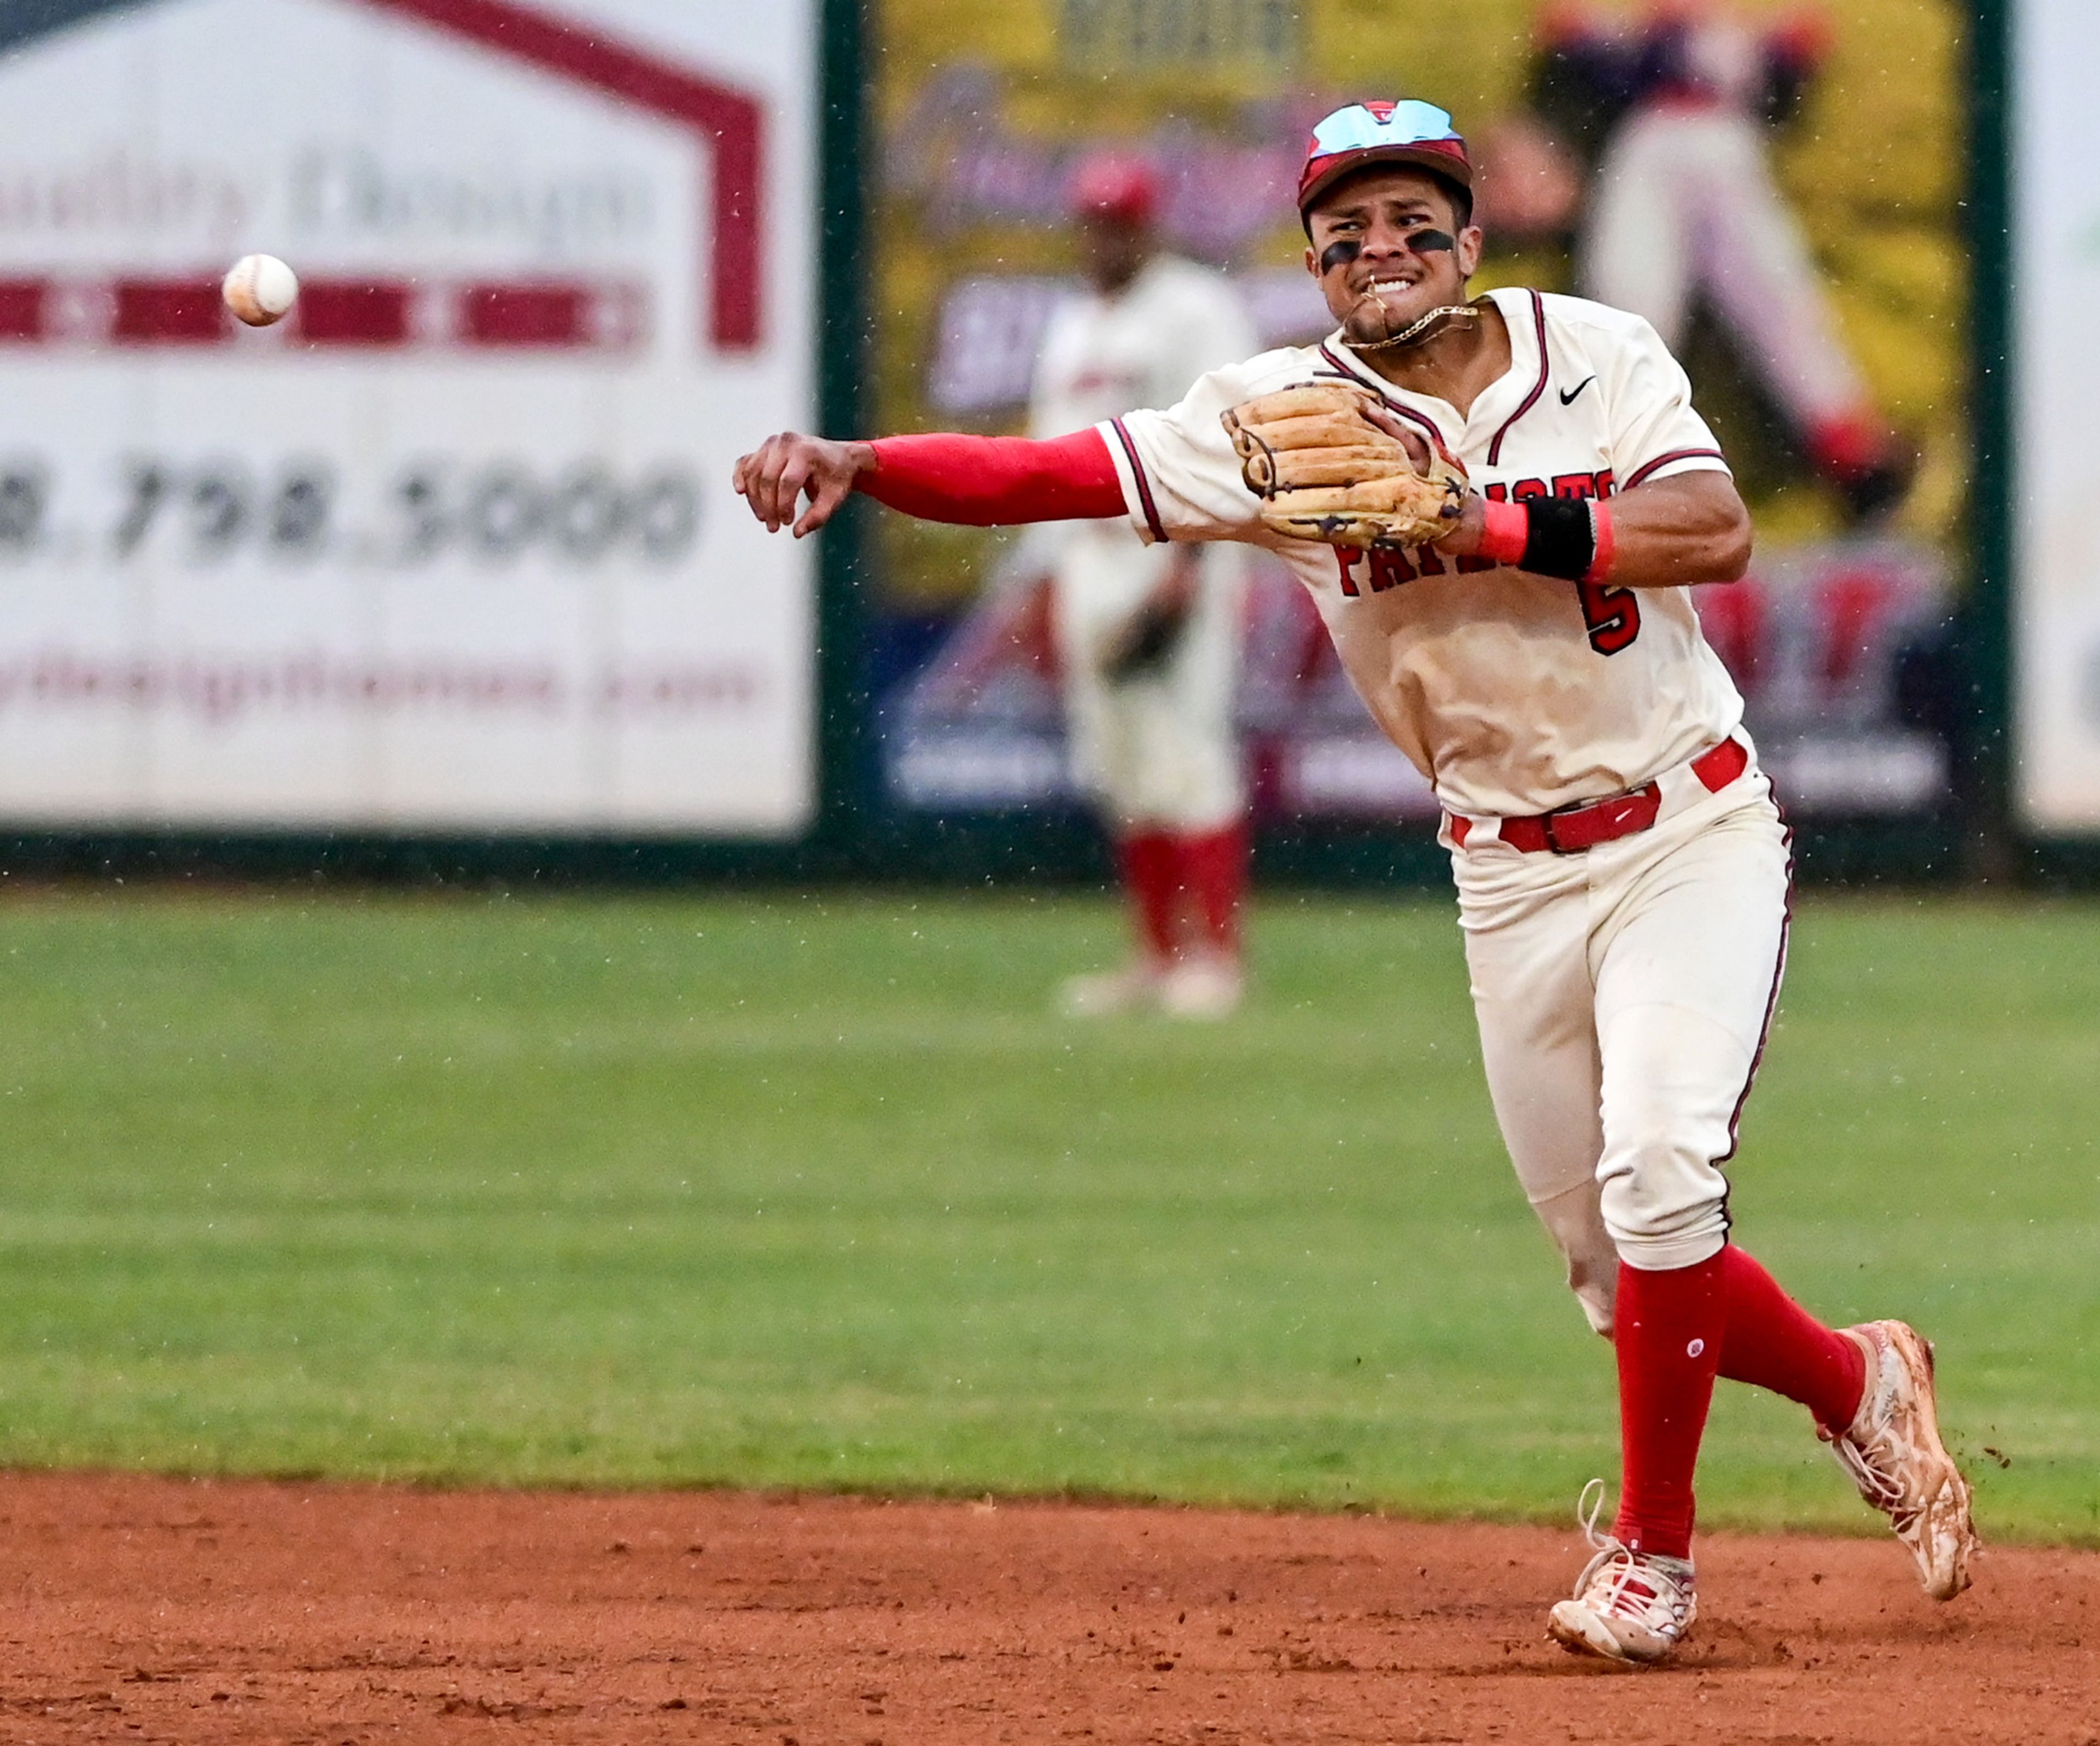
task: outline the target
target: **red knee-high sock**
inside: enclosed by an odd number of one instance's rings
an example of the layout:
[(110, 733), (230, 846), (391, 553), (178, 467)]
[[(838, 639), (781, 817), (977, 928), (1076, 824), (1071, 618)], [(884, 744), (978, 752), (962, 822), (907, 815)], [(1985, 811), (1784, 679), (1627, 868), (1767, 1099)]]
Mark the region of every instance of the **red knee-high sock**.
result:
[(1616, 1536), (1632, 1549), (1673, 1557), (1688, 1557), (1694, 1515), (1693, 1478), (1716, 1375), (1759, 1386), (1806, 1405), (1825, 1428), (1841, 1430), (1855, 1417), (1865, 1385), (1865, 1359), (1855, 1342), (1815, 1320), (1785, 1293), (1761, 1265), (1733, 1244), (1697, 1266), (1654, 1273), (1621, 1265), (1614, 1337), (1619, 1369), (1624, 1472)]
[(1118, 844), (1119, 865), (1141, 948), (1146, 957), (1157, 961), (1171, 960), (1178, 949), (1182, 874), (1176, 840), (1169, 832), (1140, 829), (1122, 835)]
[(1727, 1317), (1720, 1355), (1720, 1376), (1769, 1390), (1807, 1406), (1824, 1428), (1839, 1432), (1850, 1426), (1858, 1410), (1865, 1385), (1865, 1357), (1856, 1342), (1816, 1320), (1784, 1292), (1760, 1263), (1732, 1244), (1718, 1257), (1725, 1268)]
[(1631, 1549), (1680, 1558), (1688, 1557), (1694, 1518), (1693, 1475), (1716, 1377), (1727, 1317), (1724, 1252), (1694, 1266), (1664, 1271), (1646, 1271), (1621, 1263), (1613, 1333), (1619, 1378), (1622, 1448), (1622, 1487), (1614, 1533)]
[(1247, 844), (1244, 825), (1237, 821), (1212, 832), (1183, 836), (1178, 839), (1185, 879), (1211, 949), (1229, 957), (1237, 956), (1239, 945), (1239, 918), (1245, 887)]

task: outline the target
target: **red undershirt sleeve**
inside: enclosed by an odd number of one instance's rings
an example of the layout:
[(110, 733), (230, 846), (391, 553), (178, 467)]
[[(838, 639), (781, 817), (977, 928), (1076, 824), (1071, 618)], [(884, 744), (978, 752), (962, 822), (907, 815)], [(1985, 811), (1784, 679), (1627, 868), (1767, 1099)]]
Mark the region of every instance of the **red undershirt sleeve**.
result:
[(1010, 525), (1050, 520), (1122, 519), (1126, 513), (1123, 493), (1112, 457), (1098, 430), (1089, 428), (1050, 440), (938, 434), (887, 437), (871, 443), (878, 466), (855, 480), (856, 489), (890, 507), (923, 519), (976, 526)]

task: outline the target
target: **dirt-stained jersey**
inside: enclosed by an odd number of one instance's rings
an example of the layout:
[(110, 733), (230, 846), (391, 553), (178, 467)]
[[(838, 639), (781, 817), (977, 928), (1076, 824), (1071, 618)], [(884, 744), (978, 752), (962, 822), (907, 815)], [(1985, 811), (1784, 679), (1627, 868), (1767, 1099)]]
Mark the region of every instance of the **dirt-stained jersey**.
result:
[(1374, 387), (1400, 415), (1436, 435), (1467, 466), (1476, 488), (1494, 498), (1606, 496), (1680, 472), (1727, 468), (1711, 431), (1692, 406), (1688, 378), (1646, 321), (1598, 303), (1519, 289), (1491, 293), (1509, 329), (1513, 364), (1462, 418), (1450, 404), (1390, 385), (1339, 340), (1268, 352), (1205, 376), (1171, 409), (1132, 413), (1099, 424), (1115, 460), (1132, 523), (1146, 540), (1235, 540), (1269, 547), (1287, 561), (1312, 593), (1352, 681), (1380, 724), (1454, 812), (1482, 817), (1534, 813), (1633, 788), (1707, 749), (1740, 725), (1741, 700), (1703, 638), (1688, 588), (1622, 589), (1546, 578), (1434, 551), (1367, 553), (1282, 537), (1264, 528), (1219, 415), (1233, 404), (1291, 384), (1336, 376)]

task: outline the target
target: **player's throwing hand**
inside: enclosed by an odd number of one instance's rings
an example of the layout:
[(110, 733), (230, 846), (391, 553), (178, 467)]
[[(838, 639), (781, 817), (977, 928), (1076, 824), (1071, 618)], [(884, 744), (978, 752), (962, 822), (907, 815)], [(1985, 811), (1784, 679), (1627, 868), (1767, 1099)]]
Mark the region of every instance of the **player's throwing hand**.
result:
[[(733, 476), (734, 488), (746, 499), (755, 516), (772, 533), (791, 523), (796, 539), (822, 528), (852, 492), (856, 478), (878, 465), (872, 446), (866, 442), (840, 442), (784, 431), (770, 437), (736, 462)], [(807, 509), (796, 516), (804, 494), (810, 500)]]

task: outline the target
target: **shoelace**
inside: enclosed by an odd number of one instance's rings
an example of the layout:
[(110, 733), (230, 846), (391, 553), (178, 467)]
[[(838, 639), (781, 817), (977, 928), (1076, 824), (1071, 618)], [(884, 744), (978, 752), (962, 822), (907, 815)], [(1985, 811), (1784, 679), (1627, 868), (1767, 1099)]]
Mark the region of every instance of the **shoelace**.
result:
[[(1682, 1629), (1688, 1607), (1681, 1584), (1667, 1572), (1640, 1562), (1635, 1553), (1612, 1535), (1599, 1533), (1596, 1527), (1605, 1500), (1604, 1481), (1593, 1477), (1578, 1497), (1577, 1521), (1594, 1554), (1578, 1578), (1573, 1594), (1608, 1615), (1628, 1619), (1651, 1630), (1670, 1633)], [(1591, 1580), (1616, 1562), (1618, 1567), (1604, 1576), (1600, 1594), (1590, 1599)]]
[(1903, 1500), (1904, 1487), (1893, 1473), (1895, 1451), (1885, 1430), (1864, 1444), (1848, 1436), (1837, 1440), (1833, 1446), (1838, 1460), (1854, 1478), (1869, 1501), (1886, 1511), (1894, 1511)]
[(1833, 1450), (1841, 1465), (1853, 1476), (1864, 1496), (1875, 1505), (1890, 1514), (1899, 1532), (1917, 1520), (1922, 1510), (1917, 1505), (1902, 1510), (1908, 1488), (1900, 1474), (1900, 1457), (1885, 1409), (1884, 1389), (1887, 1356), (1877, 1349), (1869, 1388), (1877, 1410), (1868, 1416), (1874, 1420), (1874, 1430), (1866, 1439), (1857, 1439), (1848, 1431), (1833, 1439)]

